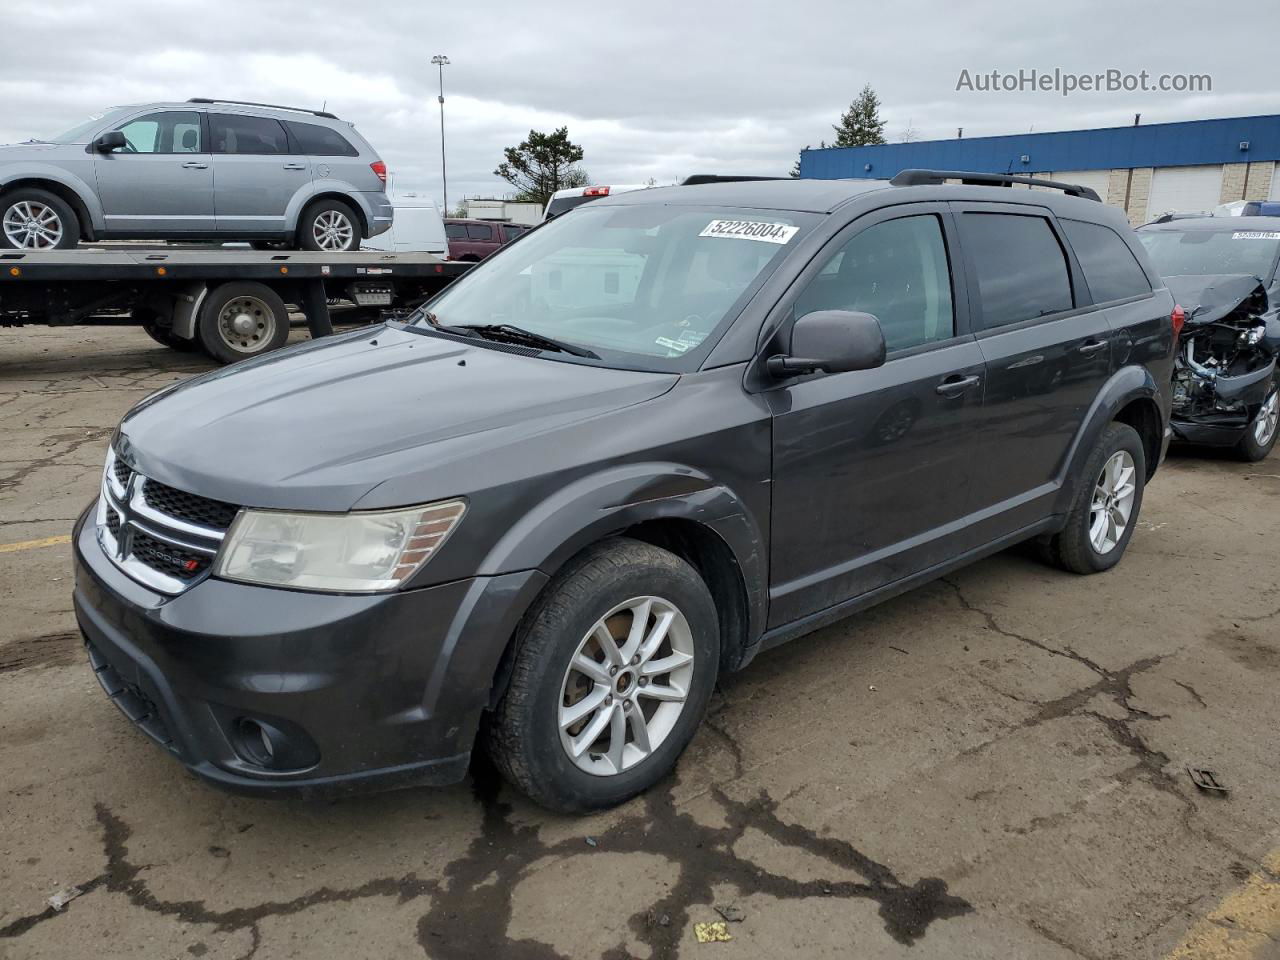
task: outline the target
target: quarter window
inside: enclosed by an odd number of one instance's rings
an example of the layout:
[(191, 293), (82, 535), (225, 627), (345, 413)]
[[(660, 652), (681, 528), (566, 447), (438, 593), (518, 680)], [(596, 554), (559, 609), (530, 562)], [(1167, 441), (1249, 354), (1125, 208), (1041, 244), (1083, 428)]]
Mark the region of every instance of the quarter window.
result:
[(192, 153), (203, 152), (199, 114), (195, 112), (177, 111), (165, 111), (140, 117), (120, 127), (119, 131), (124, 134), (128, 145), (120, 153)]
[(314, 156), (343, 156), (354, 157), (359, 155), (357, 150), (340, 132), (324, 126), (293, 121), (285, 121), (298, 153)]
[(287, 154), (289, 150), (284, 127), (275, 119), (243, 115), (209, 114), (213, 153), (245, 155), (264, 155)]
[(886, 221), (867, 228), (845, 243), (799, 296), (795, 308), (796, 317), (820, 310), (843, 310), (871, 313), (879, 319), (889, 350), (899, 350), (947, 339), (954, 335), (954, 313), (948, 257), (940, 221), (933, 215), (918, 215)]
[(974, 266), (980, 299), (983, 327), (989, 329), (1071, 309), (1073, 305), (1070, 277), (1064, 252), (1048, 221), (1042, 217), (1026, 215), (966, 213), (959, 218), (962, 240)]
[(1148, 278), (1127, 244), (1116, 232), (1105, 226), (1081, 221), (1061, 220), (1062, 225), (1084, 274), (1094, 302), (1098, 303), (1145, 295), (1152, 289)]

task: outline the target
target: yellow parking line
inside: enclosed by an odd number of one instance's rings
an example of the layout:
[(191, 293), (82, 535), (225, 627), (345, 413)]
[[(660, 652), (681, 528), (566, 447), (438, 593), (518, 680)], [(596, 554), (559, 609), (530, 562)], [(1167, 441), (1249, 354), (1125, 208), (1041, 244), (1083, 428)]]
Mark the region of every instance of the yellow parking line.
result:
[(72, 540), (68, 534), (39, 539), (5, 544), (0, 544), (0, 554), (68, 543)]
[(1165, 960), (1262, 960), (1266, 948), (1274, 949), (1280, 936), (1280, 884), (1271, 879), (1280, 871), (1280, 850), (1276, 850), (1263, 861), (1268, 873), (1256, 872), (1238, 889), (1227, 897), (1211, 912), (1197, 923)]

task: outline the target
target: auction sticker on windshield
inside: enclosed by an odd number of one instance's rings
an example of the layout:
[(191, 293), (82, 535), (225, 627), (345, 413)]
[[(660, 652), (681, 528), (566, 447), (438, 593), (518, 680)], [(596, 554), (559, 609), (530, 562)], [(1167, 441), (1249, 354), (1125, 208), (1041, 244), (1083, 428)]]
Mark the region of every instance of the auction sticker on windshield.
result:
[(722, 220), (718, 219), (710, 222), (700, 233), (700, 237), (719, 237), (745, 239), (785, 245), (798, 231), (798, 227), (780, 223), (740, 220)]
[(1237, 231), (1232, 234), (1232, 240), (1245, 239), (1280, 240), (1280, 232), (1260, 231)]

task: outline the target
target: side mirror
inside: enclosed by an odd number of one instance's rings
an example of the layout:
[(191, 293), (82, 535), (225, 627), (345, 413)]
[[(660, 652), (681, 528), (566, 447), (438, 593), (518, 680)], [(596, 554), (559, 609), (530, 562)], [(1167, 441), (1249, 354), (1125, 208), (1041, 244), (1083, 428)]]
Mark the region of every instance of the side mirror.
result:
[(767, 369), (772, 376), (781, 379), (817, 371), (836, 373), (875, 368), (883, 364), (886, 356), (886, 343), (878, 320), (874, 315), (860, 312), (825, 310), (807, 314), (796, 319), (793, 324), (789, 354), (772, 356), (767, 361)]
[(127, 146), (127, 141), (123, 132), (118, 130), (105, 133), (98, 137), (94, 142), (94, 149), (99, 152), (103, 153), (107, 153)]

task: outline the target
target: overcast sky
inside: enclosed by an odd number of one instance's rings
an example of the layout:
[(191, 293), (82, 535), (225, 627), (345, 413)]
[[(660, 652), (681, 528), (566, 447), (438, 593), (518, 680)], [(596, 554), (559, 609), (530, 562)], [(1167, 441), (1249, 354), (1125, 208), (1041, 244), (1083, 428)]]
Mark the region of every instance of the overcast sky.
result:
[[(388, 162), (395, 188), (440, 194), (440, 141), (435, 52), (451, 57), (445, 78), (450, 197), (504, 195), (508, 186), (492, 174), (505, 148), (536, 129), (567, 125), (594, 183), (669, 182), (693, 172), (786, 173), (801, 147), (832, 137), (831, 125), (865, 82), (882, 98), (888, 140), (952, 137), (961, 125), (967, 136), (1128, 124), (1136, 111), (1148, 122), (1280, 112), (1273, 57), (1249, 51), (1254, 37), (1274, 38), (1280, 27), (1280, 9), (1273, 0), (1144, 3), (1126, 12), (1114, 1), (1024, 5), (976, 0), (964, 3), (759, 2), (748, 0), (578, 4), (497, 0), (439, 3), (414, 0), (163, 0), (0, 0), (0, 143), (54, 134), (107, 105), (209, 96), (321, 107), (352, 121)], [(1056, 68), (1077, 73), (1194, 71), (1212, 75), (1212, 93), (980, 93), (955, 90), (962, 70), (976, 73)]]

